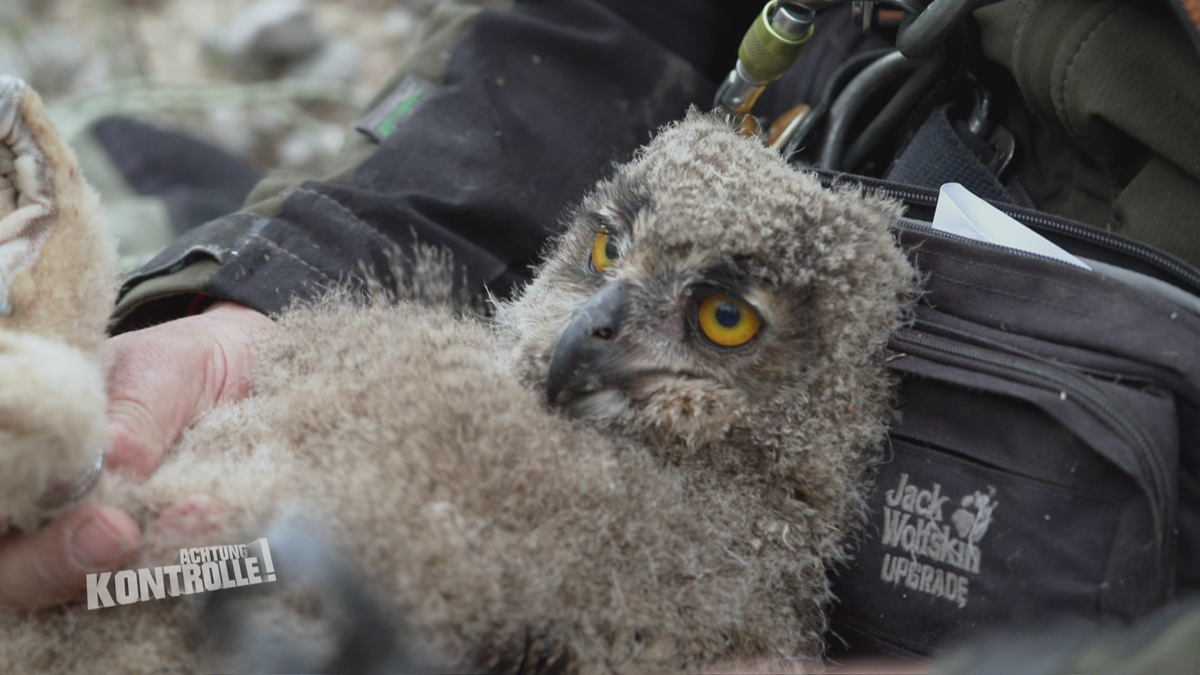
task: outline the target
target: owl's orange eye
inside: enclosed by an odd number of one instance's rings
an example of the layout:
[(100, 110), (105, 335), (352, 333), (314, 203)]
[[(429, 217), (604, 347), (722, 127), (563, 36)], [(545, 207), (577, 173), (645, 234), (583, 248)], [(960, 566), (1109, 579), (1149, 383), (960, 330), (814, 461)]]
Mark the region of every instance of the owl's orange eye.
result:
[(746, 344), (758, 334), (762, 322), (757, 313), (745, 303), (730, 295), (719, 293), (714, 293), (704, 298), (698, 305), (698, 323), (705, 336), (715, 344), (726, 347), (736, 347)]
[(612, 265), (616, 262), (619, 257), (619, 251), (615, 242), (611, 239), (610, 234), (607, 228), (601, 228), (594, 241), (592, 248), (591, 261), (592, 267), (596, 272), (603, 273)]

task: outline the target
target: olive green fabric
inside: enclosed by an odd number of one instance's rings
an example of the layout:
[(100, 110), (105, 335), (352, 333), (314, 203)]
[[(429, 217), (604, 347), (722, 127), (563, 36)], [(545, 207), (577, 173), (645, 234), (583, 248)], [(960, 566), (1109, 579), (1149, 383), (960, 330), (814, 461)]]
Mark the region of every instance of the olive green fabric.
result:
[[(1155, 626), (1150, 635), (1123, 639), (1100, 638), (1093, 641), (1078, 656), (1065, 672), (1095, 673), (1099, 675), (1135, 675), (1143, 673), (1179, 673), (1194, 672), (1200, 664), (1200, 606), (1193, 604), (1190, 609), (1165, 627)], [(1138, 639), (1143, 637), (1145, 641), (1139, 644)]]
[(1007, 0), (977, 10), (985, 56), (1011, 71), (1026, 103), (1041, 126), (1006, 120), (1025, 143), (1016, 160), (1016, 171), (1022, 183), (1039, 208), (1119, 232), (1152, 245), (1200, 267), (1200, 97), (1200, 55), (1168, 2), (1137, 0)]
[(1139, 645), (1137, 639), (1094, 639), (1069, 668), (1073, 673), (1094, 673), (1108, 675), (1135, 675), (1141, 673), (1193, 673), (1200, 662), (1200, 606), (1193, 603), (1188, 610), (1165, 626), (1153, 626), (1145, 642)]
[[(430, 18), (426, 36), (415, 52), (395, 74), (368, 107), (372, 107), (407, 75), (415, 74), (437, 84), (441, 83), (451, 53), (474, 16), (484, 9), (506, 10), (512, 6), (514, 0), (447, 0), (436, 7)], [(205, 260), (188, 265), (176, 272), (155, 277), (134, 287), (119, 299), (110, 321), (111, 326), (153, 323), (151, 319), (134, 322), (125, 321), (145, 305), (160, 303), (173, 297), (198, 293), (219, 266), (215, 261)], [(314, 177), (296, 173), (278, 173), (265, 177), (248, 196), (244, 211), (268, 217), (276, 215), (287, 196), (299, 185)], [(327, 182), (343, 182), (372, 153), (377, 144), (366, 135), (351, 128), (335, 163), (336, 167), (331, 175), (321, 178)], [(174, 311), (175, 303), (168, 305)], [(365, 15), (363, 20), (373, 20)]]
[(1080, 673), (1099, 675), (1128, 675), (1196, 672), (1200, 657), (1200, 604), (1193, 599), (1169, 605), (1126, 626), (1101, 629), (1093, 624), (1077, 620), (1044, 627), (1035, 632), (1000, 632), (950, 650), (936, 659), (929, 670), (934, 673), (970, 673), (974, 675), (1007, 675), (1014, 672), (1035, 675), (1058, 675)]
[[(147, 315), (146, 309), (159, 308), (159, 303), (168, 302), (171, 309), (168, 313), (173, 317), (184, 316), (191, 299), (204, 284), (221, 266), (216, 260), (202, 259), (185, 266), (175, 273), (151, 278), (139, 284), (129, 295), (136, 294), (140, 302), (131, 303), (123, 300), (110, 318), (110, 332), (122, 332), (160, 323), (159, 318), (152, 315)], [(113, 330), (121, 321), (125, 324), (120, 331)]]

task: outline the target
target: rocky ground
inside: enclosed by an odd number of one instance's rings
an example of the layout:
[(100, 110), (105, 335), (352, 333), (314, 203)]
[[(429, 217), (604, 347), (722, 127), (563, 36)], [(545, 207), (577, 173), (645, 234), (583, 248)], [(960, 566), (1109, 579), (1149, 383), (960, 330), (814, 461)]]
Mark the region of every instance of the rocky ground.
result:
[(212, 141), (266, 169), (278, 168), (320, 173), (340, 145), (345, 129), (361, 106), (414, 47), (437, 0), (0, 0), (0, 74), (14, 74), (30, 82), (43, 93), (59, 126), (69, 136), (99, 116), (115, 113), (129, 114), (163, 126), (181, 128)]

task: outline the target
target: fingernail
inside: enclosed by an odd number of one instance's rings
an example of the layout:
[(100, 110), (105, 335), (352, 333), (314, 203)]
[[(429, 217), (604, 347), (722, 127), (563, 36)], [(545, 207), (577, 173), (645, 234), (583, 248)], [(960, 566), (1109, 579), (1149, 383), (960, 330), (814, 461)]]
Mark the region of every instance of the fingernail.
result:
[(102, 516), (94, 516), (75, 529), (71, 537), (71, 553), (78, 564), (84, 569), (107, 569), (123, 561), (133, 547), (132, 543), (124, 539)]

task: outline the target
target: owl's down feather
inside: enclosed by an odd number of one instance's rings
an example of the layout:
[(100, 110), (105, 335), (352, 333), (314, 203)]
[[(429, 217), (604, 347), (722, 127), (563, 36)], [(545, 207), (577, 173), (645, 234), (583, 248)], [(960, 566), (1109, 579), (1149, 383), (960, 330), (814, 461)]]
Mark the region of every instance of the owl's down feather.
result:
[[(362, 583), (428, 664), (440, 668), (522, 671), (643, 672), (698, 668), (724, 659), (819, 658), (831, 596), (827, 572), (848, 556), (889, 417), (891, 384), (880, 355), (889, 332), (903, 321), (916, 276), (887, 229), (899, 215), (898, 205), (849, 189), (830, 191), (712, 116), (693, 113), (658, 136), (579, 205), (549, 249), (534, 282), (485, 321), (434, 297), (440, 284), (423, 282), (424, 299), (391, 301), (343, 292), (279, 318), (281, 328), (261, 349), (254, 394), (239, 404), (219, 407), (188, 430), (153, 478), (140, 484), (108, 471), (86, 497), (128, 509), (145, 529), (138, 568), (173, 564), (179, 549), (251, 541), (280, 519), (300, 523), (362, 574)], [(34, 612), (0, 612), (0, 660), (10, 672), (182, 672), (261, 667), (222, 660), (195, 620), (205, 593), (92, 610), (78, 603)], [(330, 662), (338, 618), (324, 615), (309, 589), (288, 586), (288, 560), (276, 558), (278, 590), (245, 605), (313, 670)], [(173, 501), (200, 492), (219, 503), (186, 528), (157, 521)], [(707, 335), (744, 321), (743, 344), (726, 347)], [(100, 227), (89, 213), (60, 211), (58, 227)], [(439, 268), (440, 254), (417, 251), (418, 269)], [(50, 162), (62, 175), (75, 167), (68, 151)]]

